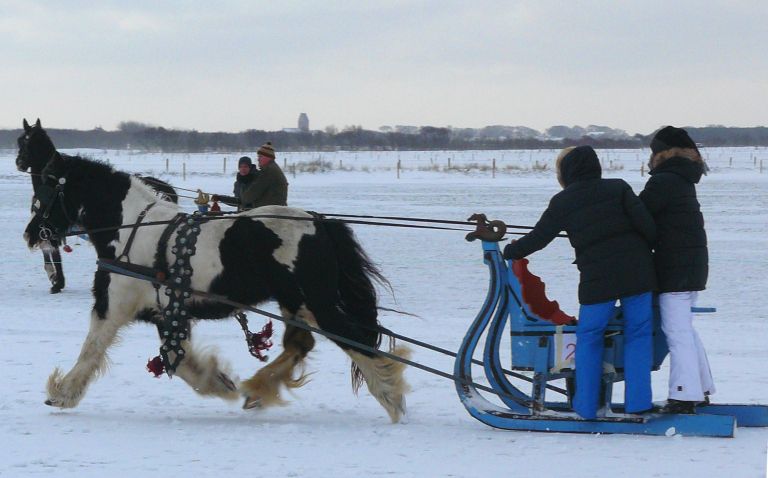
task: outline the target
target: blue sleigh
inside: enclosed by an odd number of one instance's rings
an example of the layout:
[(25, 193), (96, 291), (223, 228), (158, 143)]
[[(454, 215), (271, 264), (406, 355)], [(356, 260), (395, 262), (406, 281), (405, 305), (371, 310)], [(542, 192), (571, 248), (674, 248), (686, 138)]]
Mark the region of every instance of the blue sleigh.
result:
[[(623, 343), (621, 310), (618, 306), (605, 334), (603, 385), (606, 413), (604, 417), (591, 420), (582, 419), (572, 411), (571, 400), (575, 391), (573, 355), (575, 348), (576, 319), (563, 313), (557, 303), (546, 299), (544, 284), (527, 270), (527, 260), (505, 262), (497, 245), (507, 228), (499, 221), (488, 222), (484, 215), (476, 215), (469, 219), (478, 221), (477, 230), (467, 236), (467, 240), (482, 239), (483, 258), (490, 271), (489, 291), (482, 308), (468, 330), (459, 350), (455, 364), (456, 390), (464, 406), (473, 417), (486, 424), (499, 429), (555, 432), (701, 436), (732, 437), (736, 427), (768, 427), (768, 406), (761, 405), (709, 404), (699, 406), (695, 415), (652, 414), (634, 415), (623, 413), (623, 404), (612, 402), (613, 383), (623, 381)], [(661, 329), (659, 315), (656, 309), (653, 331), (653, 368), (657, 371), (669, 351)], [(473, 355), (484, 337), (482, 368), (490, 387), (478, 387), (473, 380), (472, 371)], [(500, 357), (501, 340), (508, 329), (511, 343), (511, 370), (503, 368)], [(478, 388), (493, 392), (500, 403), (491, 402), (482, 395)], [(565, 398), (558, 401), (549, 401), (548, 391), (556, 392)], [(565, 389), (550, 384), (556, 380), (565, 380)]]

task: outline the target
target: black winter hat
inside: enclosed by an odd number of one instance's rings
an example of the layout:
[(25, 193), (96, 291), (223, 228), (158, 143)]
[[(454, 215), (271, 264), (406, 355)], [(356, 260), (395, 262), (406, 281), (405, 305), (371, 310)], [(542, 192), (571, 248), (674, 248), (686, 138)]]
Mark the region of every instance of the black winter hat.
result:
[(657, 132), (651, 141), (650, 146), (651, 150), (654, 155), (663, 151), (674, 148), (690, 148), (698, 151), (695, 143), (684, 129), (671, 126), (666, 126)]
[(244, 164), (246, 164), (250, 166), (253, 164), (251, 158), (247, 156), (244, 156), (240, 158), (238, 162), (238, 167)]

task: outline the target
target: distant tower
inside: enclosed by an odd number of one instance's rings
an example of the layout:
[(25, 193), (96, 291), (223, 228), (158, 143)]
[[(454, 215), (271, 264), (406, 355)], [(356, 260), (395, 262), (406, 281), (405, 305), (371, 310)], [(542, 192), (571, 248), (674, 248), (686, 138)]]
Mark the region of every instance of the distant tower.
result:
[(299, 115), (298, 122), (298, 129), (302, 132), (308, 132), (309, 130), (309, 121), (308, 117), (306, 113), (302, 113)]

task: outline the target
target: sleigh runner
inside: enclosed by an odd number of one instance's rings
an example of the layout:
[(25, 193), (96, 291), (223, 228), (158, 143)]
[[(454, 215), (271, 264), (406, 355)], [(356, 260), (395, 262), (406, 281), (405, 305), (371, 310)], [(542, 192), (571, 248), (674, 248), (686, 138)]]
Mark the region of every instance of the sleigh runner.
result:
[[(501, 429), (585, 433), (609, 433), (733, 437), (736, 426), (753, 427), (768, 427), (768, 405), (702, 404), (695, 415), (680, 415), (653, 413), (639, 415), (623, 414), (623, 404), (612, 402), (612, 385), (623, 380), (623, 345), (621, 308), (617, 307), (605, 334), (603, 385), (604, 416), (593, 420), (582, 420), (570, 407), (575, 392), (573, 352), (578, 345), (575, 341), (576, 319), (563, 313), (557, 303), (547, 300), (543, 282), (527, 270), (527, 259), (507, 262), (503, 259), (497, 243), (504, 235), (490, 233), (485, 216), (477, 215), (478, 231), (468, 236), (468, 241), (481, 237), (484, 262), (488, 265), (490, 274), (489, 290), (483, 306), (467, 332), (458, 352), (454, 372), (457, 378), (456, 389), (463, 404), (471, 416), (488, 425)], [(511, 370), (534, 372), (528, 393), (508, 379), (502, 368), (499, 351), (508, 324), (511, 346)], [(483, 369), (485, 377), (503, 405), (498, 405), (488, 400), (472, 385), (472, 357), (484, 338)], [(659, 313), (656, 307), (653, 326), (653, 370), (658, 370), (668, 353), (667, 344), (661, 329)], [(558, 389), (565, 397), (564, 401), (549, 401), (547, 395), (550, 382), (565, 379), (566, 389)]]

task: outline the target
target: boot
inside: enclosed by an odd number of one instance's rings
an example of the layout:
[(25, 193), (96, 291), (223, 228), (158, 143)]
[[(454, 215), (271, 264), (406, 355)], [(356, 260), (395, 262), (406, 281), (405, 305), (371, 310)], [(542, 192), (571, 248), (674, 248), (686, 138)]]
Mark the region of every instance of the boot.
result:
[(668, 414), (696, 414), (696, 409), (695, 409), (697, 402), (693, 401), (687, 401), (672, 399), (668, 399), (666, 405), (662, 407), (659, 411), (659, 413)]

